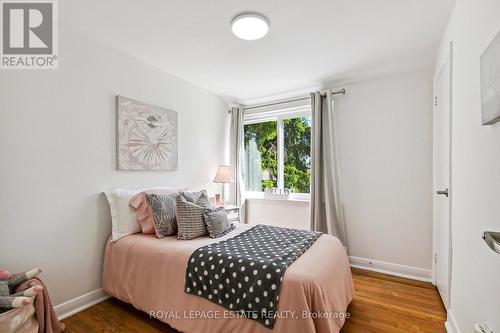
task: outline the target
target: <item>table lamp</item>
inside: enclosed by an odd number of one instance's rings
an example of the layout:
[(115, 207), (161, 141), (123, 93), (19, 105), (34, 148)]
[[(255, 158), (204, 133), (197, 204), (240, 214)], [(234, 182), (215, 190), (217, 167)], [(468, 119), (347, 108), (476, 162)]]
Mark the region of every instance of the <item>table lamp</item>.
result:
[(231, 173), (231, 167), (227, 165), (219, 165), (219, 167), (216, 175), (213, 181), (215, 183), (221, 183), (222, 185), (222, 194), (218, 199), (218, 195), (216, 195), (216, 204), (219, 206), (224, 206), (225, 204), (224, 189), (225, 184), (229, 183), (233, 183), (233, 179)]

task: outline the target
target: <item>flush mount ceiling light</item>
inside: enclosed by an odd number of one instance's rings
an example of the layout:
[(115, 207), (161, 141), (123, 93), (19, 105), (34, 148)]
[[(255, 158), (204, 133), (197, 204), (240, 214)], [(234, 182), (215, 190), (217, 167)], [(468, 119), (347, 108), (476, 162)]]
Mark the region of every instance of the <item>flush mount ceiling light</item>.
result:
[(253, 13), (244, 13), (237, 16), (233, 19), (231, 23), (232, 31), (238, 38), (245, 40), (255, 40), (259, 39), (263, 37), (268, 33), (269, 27), (269, 20), (261, 14)]

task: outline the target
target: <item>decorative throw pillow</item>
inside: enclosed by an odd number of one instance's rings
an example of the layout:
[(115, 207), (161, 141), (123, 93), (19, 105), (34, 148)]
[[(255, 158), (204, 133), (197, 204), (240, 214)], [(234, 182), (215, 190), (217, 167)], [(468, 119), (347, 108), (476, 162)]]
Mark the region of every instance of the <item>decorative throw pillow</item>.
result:
[(228, 221), (227, 214), (224, 208), (221, 207), (214, 210), (209, 211), (205, 211), (204, 216), (204, 220), (206, 224), (210, 238), (216, 238), (221, 237), (233, 230), (236, 227)]
[(156, 236), (159, 238), (163, 238), (167, 236), (174, 235), (177, 231), (177, 227), (175, 207), (175, 201), (177, 196), (179, 196), (177, 192), (166, 194), (146, 193), (152, 212)]
[(155, 234), (155, 228), (153, 218), (153, 213), (147, 197), (145, 193), (164, 194), (178, 193), (178, 190), (169, 189), (165, 188), (152, 188), (137, 194), (129, 200), (129, 205), (134, 208), (136, 215), (137, 219), (144, 234)]
[(181, 190), (180, 195), (182, 195), (186, 201), (197, 204), (197, 205), (211, 209), (213, 208), (210, 199), (206, 190), (200, 190), (202, 191), (194, 192), (190, 192), (182, 191)]
[(152, 210), (146, 195), (146, 192), (141, 192), (133, 197), (129, 202), (129, 205), (134, 208), (136, 214), (137, 220), (142, 228), (142, 233), (149, 234), (155, 233)]
[(207, 228), (205, 224), (203, 214), (208, 209), (209, 201), (206, 192), (197, 199), (195, 203), (188, 201), (182, 193), (176, 197), (176, 213), (178, 228), (178, 239), (187, 240), (208, 234)]

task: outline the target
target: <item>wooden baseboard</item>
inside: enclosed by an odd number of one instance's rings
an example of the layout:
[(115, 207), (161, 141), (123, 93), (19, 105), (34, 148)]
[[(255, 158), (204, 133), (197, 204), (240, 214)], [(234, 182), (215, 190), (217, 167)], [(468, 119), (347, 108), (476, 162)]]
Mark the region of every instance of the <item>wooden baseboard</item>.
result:
[(349, 256), (350, 264), (352, 267), (369, 270), (405, 278), (407, 278), (427, 282), (432, 282), (432, 270), (429, 270), (416, 267), (397, 264), (375, 260), (361, 257)]
[(53, 307), (60, 321), (72, 315), (84, 310), (111, 297), (105, 293), (101, 288), (100, 288), (80, 296)]

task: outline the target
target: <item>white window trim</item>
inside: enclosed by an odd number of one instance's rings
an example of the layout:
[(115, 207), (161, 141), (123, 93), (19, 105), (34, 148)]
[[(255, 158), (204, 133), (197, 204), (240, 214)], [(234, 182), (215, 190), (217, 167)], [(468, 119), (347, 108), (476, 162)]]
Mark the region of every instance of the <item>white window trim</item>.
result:
[[(283, 121), (290, 118), (311, 117), (311, 112), (310, 107), (308, 104), (307, 106), (303, 106), (284, 109), (280, 109), (269, 111), (252, 113), (244, 115), (244, 125), (273, 121), (277, 121), (277, 142), (278, 150), (277, 171), (278, 171), (277, 188), (284, 189), (284, 128)], [(298, 201), (309, 200), (310, 198), (310, 193), (292, 193), (289, 199)], [(265, 192), (246, 191), (246, 197), (261, 198), (259, 194), (263, 194)]]
[(277, 122), (277, 145), (278, 149), (277, 164), (278, 177), (277, 182), (277, 187), (280, 189), (284, 189), (284, 134), (283, 117), (278, 115)]
[(275, 120), (279, 117), (284, 119), (302, 117), (307, 116), (311, 116), (310, 106), (300, 106), (302, 107), (297, 107), (277, 110), (261, 112), (245, 113), (244, 116), (244, 125), (249, 124), (258, 123)]

